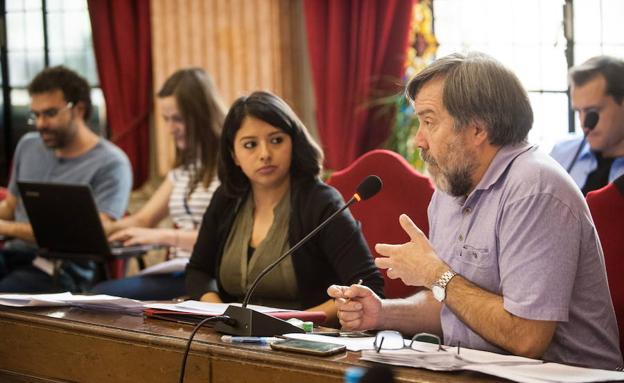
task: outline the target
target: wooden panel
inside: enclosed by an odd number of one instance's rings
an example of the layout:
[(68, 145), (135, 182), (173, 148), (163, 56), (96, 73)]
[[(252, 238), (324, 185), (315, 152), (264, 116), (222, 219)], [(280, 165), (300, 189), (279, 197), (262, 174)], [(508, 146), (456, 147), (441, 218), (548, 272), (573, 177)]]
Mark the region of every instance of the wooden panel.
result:
[[(89, 311), (72, 308), (49, 308), (13, 309), (0, 306), (0, 382), (133, 382), (177, 382), (183, 351), (193, 327), (176, 323), (114, 313)], [(329, 357), (319, 357), (274, 351), (267, 346), (230, 344), (221, 342), (220, 336), (211, 329), (202, 329), (196, 335), (187, 364), (185, 382), (245, 382), (254, 383), (321, 382), (341, 382), (346, 368), (353, 366), (366, 366), (359, 359), (360, 353), (349, 352)], [(441, 373), (417, 369), (397, 368), (398, 382), (422, 382), (441, 383), (502, 381), (496, 378), (469, 372)]]
[[(177, 381), (182, 357), (181, 347), (176, 348), (151, 342), (146, 337), (145, 342), (125, 339), (122, 332), (105, 334), (89, 331), (77, 331), (73, 329), (51, 328), (45, 325), (35, 324), (24, 324), (16, 322), (2, 322), (0, 328), (0, 338), (3, 344), (0, 353), (0, 367), (49, 379), (59, 379), (82, 382), (122, 382), (134, 383), (138, 382)], [(206, 354), (200, 357), (195, 352), (188, 360), (189, 377), (186, 382), (207, 382), (210, 377), (210, 362)], [(19, 350), (19, 352), (7, 352), (11, 350)]]
[[(216, 383), (227, 383), (231, 382), (244, 383), (256, 383), (260, 381), (270, 381), (274, 383), (284, 383), (301, 382), (301, 371), (288, 367), (284, 367), (265, 365), (254, 363), (245, 363), (241, 367), (241, 362), (219, 359), (215, 359), (212, 364), (214, 371), (211, 382)], [(310, 383), (340, 383), (344, 381), (342, 377), (319, 371), (310, 371), (305, 378), (305, 382)], [(248, 373), (253, 370), (253, 374)]]
[[(213, 78), (228, 105), (236, 98), (255, 90), (270, 90), (286, 100), (297, 110), (303, 110), (301, 94), (303, 79), (299, 58), (300, 50), (297, 46), (303, 39), (302, 16), (291, 0), (152, 0), (151, 4), (153, 72), (154, 93), (171, 73), (183, 67), (198, 66), (206, 69)], [(168, 170), (173, 158), (173, 145), (163, 123), (156, 102), (155, 111), (155, 129), (158, 170), (162, 175)]]

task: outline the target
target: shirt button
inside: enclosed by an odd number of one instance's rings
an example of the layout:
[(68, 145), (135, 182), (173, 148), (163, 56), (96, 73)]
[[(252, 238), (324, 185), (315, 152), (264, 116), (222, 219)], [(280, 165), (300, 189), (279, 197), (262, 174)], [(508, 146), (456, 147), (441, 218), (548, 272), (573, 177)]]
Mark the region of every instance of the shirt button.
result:
[(467, 214), (471, 213), (472, 209), (469, 207), (467, 207), (463, 209), (463, 213), (466, 214)]
[(460, 234), (458, 238), (460, 240), (458, 241), (463, 241), (464, 239), (463, 234)]

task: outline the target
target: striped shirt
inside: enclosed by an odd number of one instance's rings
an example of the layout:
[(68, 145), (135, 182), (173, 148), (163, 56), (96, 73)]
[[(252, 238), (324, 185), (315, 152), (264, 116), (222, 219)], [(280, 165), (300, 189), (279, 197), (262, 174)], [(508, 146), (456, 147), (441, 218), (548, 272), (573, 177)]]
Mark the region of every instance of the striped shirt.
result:
[[(200, 181), (190, 196), (187, 196), (190, 176), (190, 172), (180, 167), (170, 171), (168, 176), (173, 186), (169, 201), (169, 214), (172, 221), (176, 228), (186, 231), (198, 230), (205, 211), (206, 210), (215, 191), (220, 183), (216, 176), (206, 189)], [(174, 253), (176, 257), (190, 257), (190, 251), (186, 251), (181, 249), (171, 249)]]

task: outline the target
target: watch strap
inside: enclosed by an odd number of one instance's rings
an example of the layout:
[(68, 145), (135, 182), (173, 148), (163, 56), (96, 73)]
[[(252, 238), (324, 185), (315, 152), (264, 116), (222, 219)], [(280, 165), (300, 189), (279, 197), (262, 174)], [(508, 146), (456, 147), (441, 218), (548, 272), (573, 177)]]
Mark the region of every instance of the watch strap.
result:
[(446, 287), (450, 281), (457, 273), (451, 270), (449, 270), (444, 273), (441, 276), (434, 284), (444, 289), (446, 289)]

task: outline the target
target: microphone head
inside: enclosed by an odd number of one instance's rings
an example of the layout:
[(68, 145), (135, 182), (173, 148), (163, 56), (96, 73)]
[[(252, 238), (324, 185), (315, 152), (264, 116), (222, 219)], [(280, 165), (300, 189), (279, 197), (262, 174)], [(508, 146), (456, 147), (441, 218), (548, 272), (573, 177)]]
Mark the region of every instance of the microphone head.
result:
[(589, 111), (586, 115), (583, 123), (583, 127), (589, 130), (593, 130), (597, 124), (599, 120), (599, 114), (595, 111)]
[(369, 175), (360, 183), (356, 190), (355, 198), (359, 201), (368, 199), (377, 194), (382, 188), (383, 184), (381, 180), (378, 176), (374, 175)]

